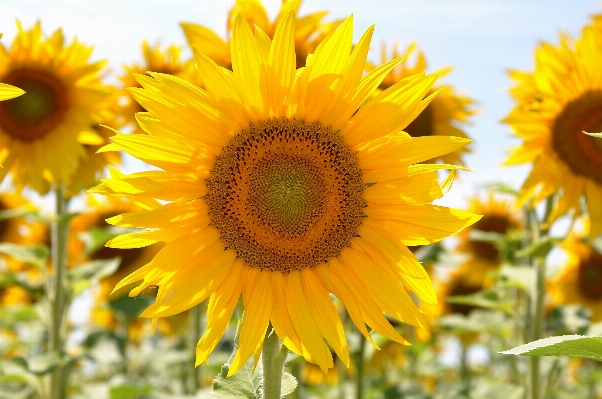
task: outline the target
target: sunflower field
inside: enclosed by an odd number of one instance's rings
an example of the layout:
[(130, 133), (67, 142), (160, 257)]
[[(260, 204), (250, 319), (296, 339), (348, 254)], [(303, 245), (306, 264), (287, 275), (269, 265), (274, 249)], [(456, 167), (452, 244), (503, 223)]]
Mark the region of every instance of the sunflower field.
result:
[(602, 11), (594, 1), (369, 1), (323, 2), (315, 0), (133, 1), (0, 1), (0, 399), (283, 399), (602, 399)]

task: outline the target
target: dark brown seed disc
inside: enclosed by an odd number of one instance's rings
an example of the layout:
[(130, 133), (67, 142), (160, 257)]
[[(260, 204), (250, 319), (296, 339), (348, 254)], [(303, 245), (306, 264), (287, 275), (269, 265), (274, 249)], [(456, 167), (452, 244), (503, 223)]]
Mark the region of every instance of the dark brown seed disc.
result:
[(250, 266), (275, 271), (287, 272), (315, 266), (339, 255), (342, 249), (348, 246), (362, 222), (365, 203), (361, 194), (365, 188), (356, 156), (343, 141), (340, 135), (319, 124), (282, 118), (258, 122), (236, 135), (218, 157), (207, 181), (208, 193), (206, 197), (213, 226), (219, 230), (222, 241)]
[(552, 134), (552, 145), (555, 151), (562, 160), (571, 170), (574, 174), (595, 180), (598, 184), (602, 184), (602, 140), (584, 134), (583, 131), (593, 133), (602, 131), (602, 90), (594, 90), (586, 92), (576, 99), (568, 103), (555, 119), (551, 130)]
[(69, 99), (68, 92), (64, 84), (58, 77), (47, 71), (34, 69), (18, 69), (10, 72), (0, 79), (3, 82), (23, 89), (26, 94), (10, 100), (0, 102), (0, 129), (16, 140), (27, 142), (42, 138), (63, 121), (69, 106)]
[(578, 285), (580, 293), (586, 298), (593, 300), (597, 300), (602, 299), (602, 255), (592, 251), (586, 259), (582, 259), (579, 265), (578, 272)]
[[(489, 232), (502, 234), (506, 234), (512, 226), (511, 221), (506, 217), (495, 215), (486, 215), (473, 225), (472, 228), (485, 232)], [(498, 261), (499, 251), (493, 243), (480, 241), (471, 241), (470, 244), (471, 248), (476, 255), (484, 259), (494, 261)]]

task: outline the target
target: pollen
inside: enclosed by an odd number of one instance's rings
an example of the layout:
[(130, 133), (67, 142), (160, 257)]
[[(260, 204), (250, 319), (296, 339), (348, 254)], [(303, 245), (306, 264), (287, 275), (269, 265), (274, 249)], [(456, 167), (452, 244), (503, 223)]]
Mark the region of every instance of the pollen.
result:
[(3, 82), (23, 89), (25, 94), (9, 101), (0, 102), (0, 128), (14, 139), (26, 142), (33, 141), (43, 137), (63, 121), (69, 105), (69, 101), (67, 89), (61, 80), (49, 72), (35, 69), (15, 69), (2, 78)]
[(365, 203), (362, 194), (365, 187), (356, 156), (344, 142), (341, 136), (318, 123), (307, 123), (302, 120), (281, 118), (257, 122), (235, 136), (232, 141), (217, 158), (207, 182), (208, 192), (206, 196), (212, 225), (218, 230), (227, 247), (234, 250), (249, 266), (285, 273), (319, 265), (338, 255), (358, 235), (357, 231), (363, 221)]
[(602, 130), (602, 90), (590, 90), (568, 103), (555, 119), (552, 128), (552, 144), (555, 151), (558, 155), (571, 170), (575, 174), (595, 180), (598, 184), (602, 184), (602, 145), (600, 140), (584, 134), (583, 131), (590, 132), (598, 132)]

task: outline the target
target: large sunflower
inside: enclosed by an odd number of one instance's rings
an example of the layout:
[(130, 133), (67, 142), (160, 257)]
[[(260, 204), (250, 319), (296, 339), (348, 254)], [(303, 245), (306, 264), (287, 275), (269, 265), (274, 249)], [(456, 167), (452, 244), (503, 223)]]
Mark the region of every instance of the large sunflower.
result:
[(78, 141), (79, 134), (94, 123), (94, 115), (103, 108), (108, 91), (101, 83), (99, 73), (104, 65), (104, 61), (88, 63), (92, 49), (77, 42), (65, 45), (61, 29), (54, 32), (52, 36), (44, 39), (40, 24), (36, 23), (30, 30), (25, 30), (17, 22), (18, 32), (9, 50), (0, 43), (0, 81), (23, 89), (27, 93), (10, 101), (0, 102), (0, 163), (4, 168), (0, 169), (0, 181), (10, 172), (15, 186), (19, 190), (28, 185), (42, 195), (49, 190), (49, 183), (68, 182), (84, 155), (84, 149)]
[[(248, 24), (252, 30), (257, 26), (272, 39), (278, 26), (290, 9), (297, 13), (301, 5), (301, 0), (283, 0), (278, 15), (274, 21), (270, 21), (267, 12), (259, 0), (236, 0), (234, 5), (229, 14), (227, 29), (230, 37), (236, 16), (240, 15)], [(327, 15), (327, 10), (307, 15), (297, 20), (294, 35), (296, 67), (300, 68), (305, 66), (307, 56), (313, 52), (321, 41), (339, 25), (341, 21), (323, 22), (323, 18)], [(180, 23), (190, 46), (195, 47), (222, 67), (232, 69), (232, 63), (229, 40), (225, 40), (208, 28), (192, 23)]]
[[(254, 35), (242, 17), (236, 19), (231, 40), (233, 73), (199, 52), (194, 52), (205, 90), (170, 75), (136, 76), (143, 87), (130, 89), (135, 97), (148, 112), (137, 116), (145, 135), (116, 135), (104, 150), (123, 150), (161, 169), (105, 179), (93, 192), (145, 200), (148, 211), (121, 214), (107, 221), (114, 225), (152, 229), (116, 237), (106, 245), (118, 248), (142, 247), (161, 241), (168, 242), (152, 261), (120, 282), (116, 289), (136, 281), (144, 281), (129, 294), (133, 296), (150, 286), (159, 286), (156, 302), (142, 313), (142, 317), (162, 317), (179, 313), (209, 298), (207, 331), (197, 345), (197, 363), (204, 361), (219, 341), (242, 294), (245, 312), (240, 332), (239, 348), (228, 373), (234, 374), (252, 353), (258, 354), (269, 322), (287, 347), (325, 370), (334, 366), (325, 338), (345, 365), (350, 363), (343, 328), (328, 292), (338, 296), (358, 328), (373, 343), (365, 324), (389, 339), (407, 344), (382, 314), (421, 328), (428, 327), (403, 284), (407, 285), (423, 302), (438, 302), (428, 275), (406, 246), (433, 243), (477, 221), (480, 217), (468, 212), (430, 205), (450, 187), (452, 173), (441, 186), (437, 179), (437, 170), (458, 168), (452, 165), (415, 164), (456, 150), (471, 142), (467, 139), (447, 136), (413, 138), (402, 131), (429, 103), (435, 95), (425, 98), (437, 76), (420, 74), (404, 79), (358, 108), (399, 60), (393, 61), (362, 76), (373, 28), (369, 28), (353, 48), (351, 16), (319, 45), (305, 68), (295, 71), (294, 12), (287, 13), (271, 41), (258, 27)], [(163, 205), (155, 200), (171, 201)]]
[[(142, 52), (144, 60), (142, 64), (135, 63), (131, 65), (124, 65), (124, 74), (119, 77), (124, 88), (133, 87), (140, 87), (134, 76), (136, 74), (142, 74), (148, 71), (173, 75), (186, 80), (191, 81), (197, 84), (202, 83), (196, 79), (193, 60), (184, 60), (182, 57), (182, 48), (175, 45), (171, 45), (164, 50), (157, 44), (153, 46), (144, 41), (142, 44)], [(142, 133), (135, 119), (135, 113), (146, 111), (132, 96), (128, 91), (124, 96), (126, 100), (121, 112), (119, 123), (129, 125), (134, 128), (136, 133)], [(118, 128), (117, 126), (111, 125), (113, 127)]]
[(597, 19), (583, 29), (581, 37), (573, 40), (562, 34), (559, 46), (544, 42), (535, 51), (535, 67), (533, 72), (511, 72), (511, 77), (516, 83), (511, 92), (516, 102), (515, 107), (504, 120), (524, 142), (512, 152), (504, 164), (509, 165), (528, 163), (534, 164), (529, 176), (522, 186), (519, 204), (531, 200), (533, 205), (558, 192), (559, 196), (550, 216), (550, 221), (569, 212), (576, 216), (580, 213), (581, 197), (585, 196), (591, 221), (590, 238), (602, 232), (602, 209), (599, 205), (602, 200), (602, 146), (600, 141), (581, 132), (597, 132), (602, 130), (602, 71), (598, 67), (602, 59), (602, 21)]
[(468, 270), (466, 277), (470, 282), (478, 284), (486, 282), (488, 273), (497, 269), (501, 266), (502, 261), (500, 252), (497, 246), (493, 242), (480, 241), (471, 239), (471, 231), (477, 230), (487, 233), (495, 233), (501, 235), (505, 235), (514, 230), (518, 230), (523, 229), (519, 215), (512, 208), (512, 204), (506, 200), (496, 197), (491, 193), (486, 200), (477, 197), (470, 199), (470, 211), (484, 215), (480, 220), (459, 234), (460, 242), (456, 249), (461, 252), (468, 254), (469, 258), (466, 262), (465, 266)]
[(551, 301), (555, 305), (578, 304), (592, 310), (592, 322), (602, 321), (602, 254), (589, 245), (583, 242), (583, 236), (572, 235), (562, 243), (562, 247), (568, 255), (567, 262), (557, 275), (548, 281), (548, 289)]
[[(457, 94), (452, 86), (446, 85), (445, 89), (438, 94), (424, 111), (419, 114), (404, 130), (413, 137), (434, 136), (445, 136), (468, 137), (462, 127), (469, 123), (469, 119), (474, 113), (471, 107), (474, 103), (471, 98)], [(408, 77), (424, 71), (427, 67), (425, 55), (415, 44), (408, 46), (402, 53), (397, 42), (388, 56), (386, 44), (381, 46), (381, 65), (385, 65), (393, 59), (403, 58), (404, 60), (388, 73), (374, 93), (375, 95)], [(445, 163), (454, 164), (458, 163), (464, 165), (462, 154), (470, 151), (466, 147), (457, 151), (444, 154), (430, 161), (440, 160)], [(449, 73), (452, 69), (448, 68), (437, 72), (439, 76)], [(427, 94), (427, 96), (440, 89), (433, 87)], [(368, 69), (372, 69), (376, 66), (369, 65)], [(411, 62), (412, 58), (416, 61)]]

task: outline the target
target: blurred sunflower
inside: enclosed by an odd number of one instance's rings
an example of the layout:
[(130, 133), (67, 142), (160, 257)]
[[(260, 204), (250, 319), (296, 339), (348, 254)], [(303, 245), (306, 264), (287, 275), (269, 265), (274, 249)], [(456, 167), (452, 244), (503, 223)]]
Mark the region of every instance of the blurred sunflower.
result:
[[(173, 75), (200, 85), (200, 83), (197, 79), (192, 60), (186, 61), (182, 59), (182, 48), (175, 45), (171, 45), (164, 50), (157, 44), (153, 46), (149, 45), (145, 40), (142, 45), (142, 52), (144, 59), (144, 63), (140, 64), (124, 65), (124, 74), (119, 77), (124, 88), (135, 87), (141, 87), (133, 75), (138, 74), (143, 74), (147, 72), (154, 72)], [(124, 96), (126, 100), (121, 111), (120, 120), (116, 121), (121, 125), (128, 125), (134, 128), (136, 133), (143, 133), (136, 122), (135, 113), (147, 111), (132, 97), (130, 92), (126, 92)], [(114, 124), (110, 127), (120, 128)]]
[(571, 235), (561, 244), (568, 256), (565, 266), (552, 278), (548, 282), (548, 290), (552, 304), (558, 306), (572, 304), (578, 304), (592, 310), (592, 322), (602, 321), (602, 255), (591, 246), (583, 242), (583, 236)]
[(20, 190), (25, 186), (30, 186), (41, 194), (47, 193), (51, 183), (68, 182), (85, 155), (82, 145), (78, 141), (79, 134), (94, 123), (94, 115), (103, 108), (109, 90), (101, 84), (100, 74), (105, 62), (88, 63), (92, 49), (76, 41), (65, 46), (62, 31), (57, 29), (50, 38), (44, 38), (39, 21), (29, 30), (24, 30), (17, 21), (18, 33), (9, 50), (0, 43), (0, 81), (23, 89), (27, 93), (10, 101), (0, 102), (0, 163), (5, 167), (0, 170), (0, 181), (10, 172), (13, 184)]
[(440, 185), (436, 171), (459, 166), (415, 164), (456, 150), (471, 142), (467, 139), (447, 136), (413, 138), (402, 131), (434, 98), (434, 94), (425, 99), (437, 76), (422, 74), (405, 79), (364, 103), (386, 74), (399, 63), (398, 59), (362, 76), (373, 28), (368, 29), (354, 48), (351, 16), (318, 46), (305, 68), (295, 72), (294, 13), (290, 11), (278, 26), (272, 42), (257, 26), (254, 34), (241, 16), (235, 21), (232, 38), (233, 73), (196, 51), (196, 62), (206, 90), (169, 75), (151, 73), (152, 77), (136, 76), (143, 88), (130, 90), (148, 113), (137, 116), (145, 135), (116, 135), (104, 150), (122, 150), (161, 169), (106, 179), (91, 192), (172, 202), (140, 212), (126, 213), (107, 220), (113, 225), (152, 229), (119, 236), (106, 245), (117, 248), (145, 247), (160, 241), (168, 242), (152, 261), (120, 282), (115, 289), (143, 280), (129, 295), (134, 296), (150, 286), (159, 286), (156, 302), (142, 313), (142, 317), (163, 317), (179, 313), (209, 298), (208, 327), (197, 348), (197, 363), (203, 362), (217, 345), (242, 294), (245, 312), (240, 332), (239, 347), (229, 372), (232, 376), (253, 352), (257, 361), (269, 322), (287, 347), (325, 371), (334, 364), (325, 338), (344, 364), (349, 365), (349, 355), (342, 325), (329, 291), (342, 301), (359, 330), (373, 343), (365, 324), (392, 341), (407, 344), (382, 314), (421, 328), (428, 328), (403, 283), (425, 302), (438, 302), (428, 275), (405, 245), (424, 245), (440, 240), (479, 220), (479, 215), (430, 204), (445, 193), (453, 180), (453, 173)]
[(116, 90), (111, 95), (111, 100), (107, 103), (106, 108), (99, 112), (94, 123), (80, 133), (78, 140), (83, 146), (85, 153), (85, 158), (74, 173), (72, 178), (67, 187), (68, 196), (73, 196), (82, 190), (89, 189), (98, 183), (99, 178), (104, 175), (107, 165), (111, 165), (116, 166), (121, 164), (121, 157), (119, 153), (113, 152), (106, 152), (96, 153), (100, 148), (109, 143), (109, 137), (115, 134), (113, 130), (122, 127), (122, 122), (119, 122), (122, 107), (118, 103), (119, 92)]
[[(46, 237), (46, 226), (41, 222), (36, 222), (31, 220), (26, 217), (26, 213), (32, 213), (36, 211), (35, 205), (19, 195), (14, 193), (6, 193), (0, 193), (0, 242), (28, 246), (43, 244)], [(3, 259), (7, 266), (8, 271), (14, 273), (32, 269), (29, 265), (14, 258), (3, 255), (0, 255), (0, 259)], [(40, 273), (33, 273), (38, 275)]]
[[(470, 108), (475, 102), (468, 97), (457, 94), (453, 88), (445, 85), (445, 90), (441, 91), (433, 101), (403, 130), (412, 137), (435, 136), (452, 136), (468, 138), (467, 134), (461, 129), (462, 125), (469, 125), (469, 119), (475, 112)], [(427, 67), (426, 59), (424, 53), (418, 49), (415, 44), (408, 46), (402, 53), (397, 42), (388, 56), (386, 44), (382, 44), (381, 51), (381, 66), (394, 59), (401, 58), (405, 60), (399, 64), (385, 76), (379, 87), (373, 94), (376, 95), (383, 90), (385, 90), (405, 78), (425, 71)], [(439, 160), (447, 164), (465, 164), (462, 155), (470, 151), (465, 147), (457, 151), (442, 155), (429, 161), (433, 162)], [(438, 76), (443, 76), (450, 72), (451, 68), (437, 71)], [(441, 89), (437, 87), (432, 87), (427, 96)], [(373, 69), (377, 66), (368, 64), (368, 71)], [(410, 59), (415, 59), (415, 63), (411, 63)]]
[(340, 377), (339, 375), (340, 371), (339, 369), (341, 363), (334, 361), (334, 366), (325, 372), (318, 366), (314, 364), (308, 362), (304, 362), (302, 370), (302, 380), (304, 384), (309, 386), (326, 385), (338, 385)]
[(533, 163), (533, 167), (521, 190), (519, 206), (530, 200), (533, 206), (556, 193), (560, 195), (552, 210), (549, 221), (572, 211), (574, 218), (581, 212), (581, 197), (585, 196), (591, 222), (590, 239), (602, 232), (602, 209), (599, 205), (602, 200), (602, 146), (600, 141), (581, 132), (597, 132), (602, 130), (602, 72), (599, 67), (602, 57), (602, 21), (599, 17), (583, 29), (581, 37), (575, 40), (561, 34), (559, 44), (542, 43), (535, 51), (535, 67), (533, 72), (511, 72), (510, 77), (516, 82), (511, 92), (516, 104), (510, 113), (503, 121), (509, 124), (516, 136), (523, 140), (522, 144), (513, 150), (505, 165)]
[[(240, 15), (248, 24), (252, 31), (256, 26), (272, 40), (277, 28), (287, 13), (292, 10), (297, 14), (301, 4), (301, 0), (283, 0), (278, 15), (274, 21), (270, 21), (267, 12), (261, 2), (257, 0), (235, 0), (235, 4), (230, 11), (227, 25), (228, 39), (224, 40), (210, 29), (194, 23), (184, 23), (180, 24), (191, 48), (196, 47), (199, 51), (213, 60), (219, 65), (228, 69), (232, 70), (232, 62), (229, 43), (231, 34), (236, 16)], [(323, 22), (322, 20), (329, 12), (323, 11), (310, 14), (298, 19), (296, 24), (294, 33), (296, 68), (300, 68), (305, 66), (307, 56), (314, 52), (319, 43), (343, 21)]]
[(490, 272), (499, 268), (502, 261), (500, 252), (495, 243), (471, 239), (471, 233), (477, 230), (486, 233), (494, 233), (500, 235), (505, 235), (514, 230), (521, 230), (522, 224), (519, 216), (512, 208), (512, 204), (507, 201), (496, 197), (491, 193), (486, 200), (477, 197), (470, 199), (470, 211), (484, 215), (480, 220), (468, 228), (463, 230), (458, 236), (460, 240), (457, 251), (469, 254), (470, 258), (466, 262), (466, 266), (469, 270), (466, 276), (467, 280), (478, 285), (485, 282)]
[(406, 350), (405, 346), (393, 341), (387, 341), (382, 345), (380, 345), (380, 350), (374, 351), (368, 363), (369, 369), (380, 375), (384, 375), (387, 370), (400, 370), (406, 364)]

